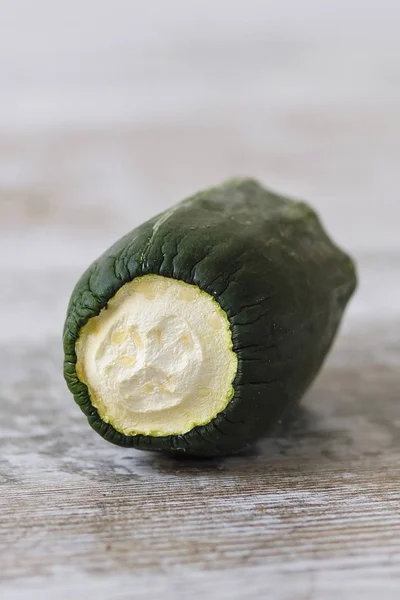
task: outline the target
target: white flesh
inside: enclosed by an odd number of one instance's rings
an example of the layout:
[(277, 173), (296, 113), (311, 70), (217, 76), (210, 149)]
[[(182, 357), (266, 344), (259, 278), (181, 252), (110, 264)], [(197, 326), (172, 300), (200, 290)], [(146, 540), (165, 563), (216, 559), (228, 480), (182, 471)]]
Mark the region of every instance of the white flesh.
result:
[(237, 356), (232, 349), (232, 338), (227, 315), (213, 297), (193, 285), (177, 280), (156, 275), (145, 275), (125, 284), (97, 317), (92, 318), (82, 329), (76, 347), (78, 376), (88, 387), (92, 403), (97, 409), (101, 418), (126, 435), (142, 434), (156, 436), (185, 433), (196, 426), (208, 423), (227, 406), (234, 393), (232, 384), (237, 370)]

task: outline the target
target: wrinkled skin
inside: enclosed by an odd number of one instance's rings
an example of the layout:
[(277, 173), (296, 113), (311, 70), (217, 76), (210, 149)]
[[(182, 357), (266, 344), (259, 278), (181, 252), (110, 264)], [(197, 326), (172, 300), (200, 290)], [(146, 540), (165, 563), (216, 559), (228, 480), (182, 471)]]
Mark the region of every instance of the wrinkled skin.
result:
[[(317, 374), (336, 334), (344, 309), (356, 286), (355, 268), (350, 258), (330, 241), (312, 209), (305, 204), (283, 198), (263, 188), (252, 179), (230, 180), (221, 186), (197, 194), (138, 227), (118, 241), (87, 269), (75, 287), (69, 305), (64, 330), (65, 376), (68, 386), (92, 427), (107, 440), (118, 445), (148, 450), (161, 450), (200, 456), (218, 456), (233, 453), (262, 437), (303, 394)], [(238, 370), (234, 383), (235, 394), (225, 410), (206, 425), (196, 427), (185, 434), (157, 437), (140, 435), (126, 436), (103, 421), (91, 403), (87, 388), (77, 377), (75, 344), (82, 326), (105, 307), (121, 286), (139, 276), (151, 273), (174, 278), (196, 285), (213, 296), (227, 313), (231, 326), (234, 350), (238, 356)]]

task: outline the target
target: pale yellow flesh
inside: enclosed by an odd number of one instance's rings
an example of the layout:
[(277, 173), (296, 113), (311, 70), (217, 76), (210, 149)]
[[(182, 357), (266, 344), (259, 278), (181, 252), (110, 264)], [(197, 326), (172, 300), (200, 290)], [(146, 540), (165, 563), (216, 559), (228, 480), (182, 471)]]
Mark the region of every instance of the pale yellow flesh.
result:
[(92, 402), (103, 420), (125, 435), (143, 435), (161, 436), (186, 433), (195, 426), (207, 424), (220, 412), (225, 409), (234, 394), (233, 383), (237, 370), (237, 356), (232, 348), (232, 337), (227, 315), (213, 297), (193, 285), (177, 280), (156, 275), (145, 275), (125, 284), (97, 317), (92, 318), (81, 330), (76, 346), (78, 378), (87, 385)]

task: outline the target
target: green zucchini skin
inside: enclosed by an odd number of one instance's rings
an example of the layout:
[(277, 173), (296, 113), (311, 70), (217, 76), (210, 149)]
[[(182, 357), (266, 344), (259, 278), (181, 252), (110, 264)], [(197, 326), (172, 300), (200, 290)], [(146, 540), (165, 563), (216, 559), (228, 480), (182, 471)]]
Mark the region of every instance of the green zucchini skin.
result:
[[(346, 305), (356, 287), (356, 276), (354, 262), (332, 242), (324, 231), (316, 214), (308, 205), (281, 197), (250, 179), (236, 179), (197, 194), (136, 228), (118, 241), (88, 268), (76, 285), (69, 303), (64, 330), (64, 375), (69, 388), (93, 429), (108, 441), (121, 446), (189, 454), (195, 456), (219, 456), (234, 453), (253, 443), (267, 433), (289, 407), (299, 400), (315, 377), (333, 341)], [(103, 421), (91, 403), (87, 387), (77, 378), (75, 345), (84, 324), (103, 309), (121, 286), (139, 276), (150, 273), (178, 279), (198, 286), (216, 299), (227, 314), (230, 322), (234, 349), (238, 357), (238, 369), (234, 384), (235, 393), (227, 408), (207, 425), (195, 427), (185, 434), (156, 437), (142, 435), (126, 436)]]

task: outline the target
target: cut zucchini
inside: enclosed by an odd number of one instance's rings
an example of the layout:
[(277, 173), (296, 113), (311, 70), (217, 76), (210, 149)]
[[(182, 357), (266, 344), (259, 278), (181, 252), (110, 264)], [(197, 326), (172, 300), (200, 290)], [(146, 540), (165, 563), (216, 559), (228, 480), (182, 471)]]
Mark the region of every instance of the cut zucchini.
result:
[(200, 456), (218, 456), (238, 451), (267, 433), (288, 408), (302, 396), (316, 375), (332, 343), (346, 305), (356, 286), (355, 268), (350, 258), (329, 240), (313, 210), (306, 204), (283, 198), (263, 188), (253, 180), (240, 178), (200, 193), (182, 202), (127, 234), (89, 267), (76, 286), (70, 301), (64, 331), (64, 373), (69, 388), (94, 429), (111, 443), (143, 449), (170, 451)]

